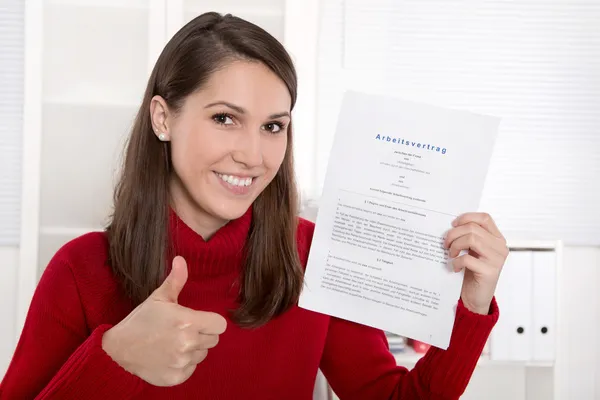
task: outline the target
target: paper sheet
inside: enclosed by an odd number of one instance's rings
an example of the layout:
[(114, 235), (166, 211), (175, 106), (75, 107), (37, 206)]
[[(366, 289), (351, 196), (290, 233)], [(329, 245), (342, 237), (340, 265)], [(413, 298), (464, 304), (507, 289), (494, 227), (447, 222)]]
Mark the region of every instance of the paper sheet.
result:
[(384, 96), (347, 92), (344, 98), (327, 172), (305, 277), (305, 287), (299, 301), (300, 307), (382, 329), (445, 349), (448, 347), (464, 274), (451, 272), (447, 251), (441, 246), (454, 218), (464, 212), (477, 211), (500, 120), (498, 118), (421, 104)]

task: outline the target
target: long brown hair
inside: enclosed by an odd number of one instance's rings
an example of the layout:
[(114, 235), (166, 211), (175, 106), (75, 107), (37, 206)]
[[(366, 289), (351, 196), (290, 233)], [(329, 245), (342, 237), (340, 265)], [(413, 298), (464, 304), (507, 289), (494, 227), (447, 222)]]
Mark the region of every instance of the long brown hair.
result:
[[(169, 190), (172, 168), (169, 144), (157, 140), (151, 125), (150, 104), (153, 96), (160, 94), (175, 113), (181, 108), (187, 96), (200, 89), (214, 71), (229, 62), (240, 59), (261, 62), (273, 71), (286, 84), (291, 96), (293, 109), (297, 91), (297, 77), (291, 58), (279, 42), (260, 27), (237, 17), (211, 12), (198, 16), (178, 31), (165, 47), (158, 59), (149, 79), (143, 100), (127, 143), (121, 175), (114, 193), (114, 211), (108, 229), (110, 264), (126, 293), (135, 305), (141, 303), (159, 286), (165, 277), (169, 240), (168, 212), (170, 199)], [(298, 200), (293, 167), (291, 123), (288, 129), (288, 145), (282, 165), (274, 179), (253, 203), (253, 216), (245, 251), (245, 263), (240, 283), (239, 308), (233, 311), (232, 320), (243, 326), (259, 326), (287, 310), (298, 300), (303, 280), (303, 273), (297, 251), (296, 238)]]

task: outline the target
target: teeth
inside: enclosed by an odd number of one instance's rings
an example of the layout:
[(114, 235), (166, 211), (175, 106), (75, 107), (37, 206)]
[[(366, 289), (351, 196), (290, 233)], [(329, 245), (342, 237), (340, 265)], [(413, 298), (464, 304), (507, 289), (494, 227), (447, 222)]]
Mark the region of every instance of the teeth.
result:
[(246, 186), (250, 186), (252, 183), (253, 178), (242, 178), (230, 175), (226, 175), (220, 174), (216, 174), (224, 181), (232, 185), (237, 186), (243, 187)]

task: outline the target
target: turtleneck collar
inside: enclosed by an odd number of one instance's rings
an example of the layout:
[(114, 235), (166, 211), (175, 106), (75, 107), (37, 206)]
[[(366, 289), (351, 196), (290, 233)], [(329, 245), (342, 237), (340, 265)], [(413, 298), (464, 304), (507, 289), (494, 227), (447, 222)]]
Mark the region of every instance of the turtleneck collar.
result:
[(190, 228), (171, 208), (169, 212), (169, 222), (171, 246), (172, 253), (170, 259), (177, 255), (184, 257), (188, 265), (189, 276), (214, 276), (240, 270), (244, 248), (248, 235), (252, 218), (252, 206), (240, 218), (230, 221), (218, 230), (207, 240)]

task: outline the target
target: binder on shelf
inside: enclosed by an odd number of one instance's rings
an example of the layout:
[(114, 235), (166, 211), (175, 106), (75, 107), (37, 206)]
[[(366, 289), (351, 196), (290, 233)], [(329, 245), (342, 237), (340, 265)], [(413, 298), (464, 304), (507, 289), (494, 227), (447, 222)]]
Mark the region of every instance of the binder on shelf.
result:
[(512, 251), (509, 255), (504, 266), (496, 291), (497, 300), (502, 308), (500, 317), (492, 332), (490, 341), (491, 359), (499, 360), (529, 361), (532, 357), (533, 322), (532, 318), (533, 304), (532, 294), (533, 264), (533, 251)]
[(532, 359), (535, 361), (551, 361), (555, 359), (556, 319), (556, 293), (557, 289), (556, 280), (556, 253), (553, 251), (537, 251), (533, 253), (533, 350)]
[(405, 337), (394, 334), (393, 333), (385, 332), (388, 343), (389, 349), (393, 354), (397, 354), (405, 352), (407, 339)]

